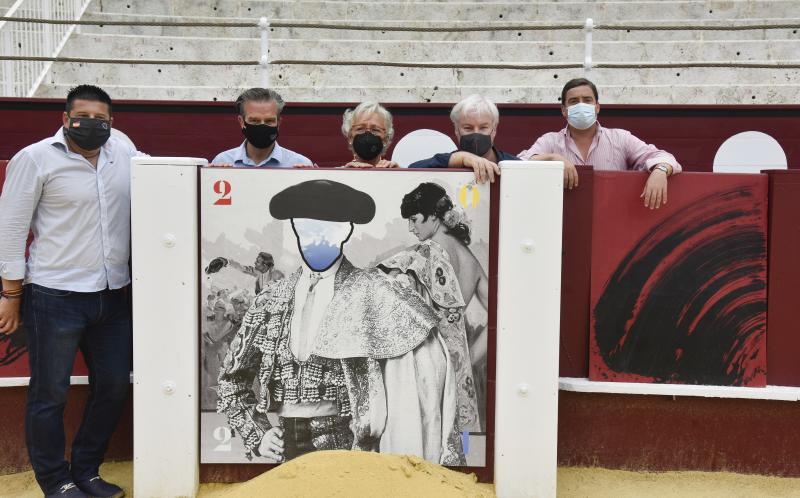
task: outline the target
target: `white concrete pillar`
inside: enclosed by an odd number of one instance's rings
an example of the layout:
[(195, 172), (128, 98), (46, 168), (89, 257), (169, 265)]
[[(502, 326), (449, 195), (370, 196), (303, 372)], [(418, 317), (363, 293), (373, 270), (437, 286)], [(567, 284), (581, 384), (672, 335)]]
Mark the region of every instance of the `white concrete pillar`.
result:
[(269, 33), (270, 25), (268, 19), (262, 16), (259, 20), (258, 25), (260, 32), (260, 49), (261, 53), (259, 61), (261, 76), (261, 88), (269, 88), (270, 83), (269, 70)]
[(495, 407), (495, 452), (494, 473), (496, 494), (500, 498), (547, 498), (556, 497), (558, 378), (563, 192), (563, 163), (505, 161), (501, 163), (500, 205), (498, 254), (496, 378)]
[(134, 410), (134, 486), (137, 497), (156, 498), (191, 497), (196, 496), (199, 480), (198, 406), (199, 356), (198, 332), (199, 328), (198, 223), (198, 166), (207, 163), (203, 158), (133, 158), (131, 172), (133, 300)]

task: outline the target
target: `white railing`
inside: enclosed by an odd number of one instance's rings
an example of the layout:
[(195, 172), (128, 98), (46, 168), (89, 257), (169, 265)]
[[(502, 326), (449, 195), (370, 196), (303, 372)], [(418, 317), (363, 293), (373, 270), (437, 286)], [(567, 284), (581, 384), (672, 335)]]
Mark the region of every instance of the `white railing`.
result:
[[(0, 51), (3, 55), (14, 56), (45, 57), (57, 57), (75, 28), (73, 24), (50, 24), (10, 22), (1, 21), (0, 26)], [(0, 62), (0, 82), (3, 96), (31, 97), (48, 72), (52, 62), (28, 60), (8, 60)], [(5, 14), (6, 17), (13, 17), (72, 21), (79, 20), (92, 0), (16, 0)]]
[(586, 18), (584, 26), (585, 37), (584, 56), (584, 72), (587, 77), (591, 69), (593, 61), (592, 60), (592, 44), (593, 32), (594, 24), (592, 18)]
[(260, 32), (260, 46), (261, 56), (259, 62), (261, 69), (261, 84), (262, 88), (269, 88), (269, 28), (270, 24), (266, 17), (261, 17), (258, 23), (258, 25)]

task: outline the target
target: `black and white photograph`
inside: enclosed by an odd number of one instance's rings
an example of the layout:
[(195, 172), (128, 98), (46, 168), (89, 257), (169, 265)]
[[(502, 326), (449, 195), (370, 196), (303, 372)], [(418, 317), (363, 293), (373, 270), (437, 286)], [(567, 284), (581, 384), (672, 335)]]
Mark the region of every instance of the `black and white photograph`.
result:
[(263, 170), (205, 168), (201, 170), (201, 217), (200, 270), (202, 278), (200, 394), (202, 463), (280, 463), (316, 450), (345, 449), (415, 455), (445, 466), (486, 466), (490, 192), (487, 185), (475, 184), (472, 172), (390, 171), (342, 171), (317, 169)]

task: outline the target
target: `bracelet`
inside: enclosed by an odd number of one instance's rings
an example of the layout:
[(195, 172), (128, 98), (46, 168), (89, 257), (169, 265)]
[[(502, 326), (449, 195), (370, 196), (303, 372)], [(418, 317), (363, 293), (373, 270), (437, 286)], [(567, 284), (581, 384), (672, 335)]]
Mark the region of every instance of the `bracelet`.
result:
[(21, 299), (22, 296), (20, 295), (15, 296), (5, 295), (1, 295), (0, 293), (0, 298), (4, 298), (10, 300), (16, 300)]
[(23, 287), (18, 289), (6, 290), (4, 290), (0, 291), (0, 297), (11, 298), (19, 298), (23, 295), (24, 291)]

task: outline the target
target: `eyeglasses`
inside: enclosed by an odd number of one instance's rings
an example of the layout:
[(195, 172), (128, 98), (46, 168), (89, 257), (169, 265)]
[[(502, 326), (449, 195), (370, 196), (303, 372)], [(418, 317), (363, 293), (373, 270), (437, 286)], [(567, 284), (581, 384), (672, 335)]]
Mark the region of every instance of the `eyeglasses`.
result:
[(366, 127), (368, 126), (356, 126), (352, 128), (352, 132), (356, 134), (361, 134), (366, 132), (370, 132), (375, 135), (382, 135), (386, 133), (385, 129), (380, 127), (374, 126)]

